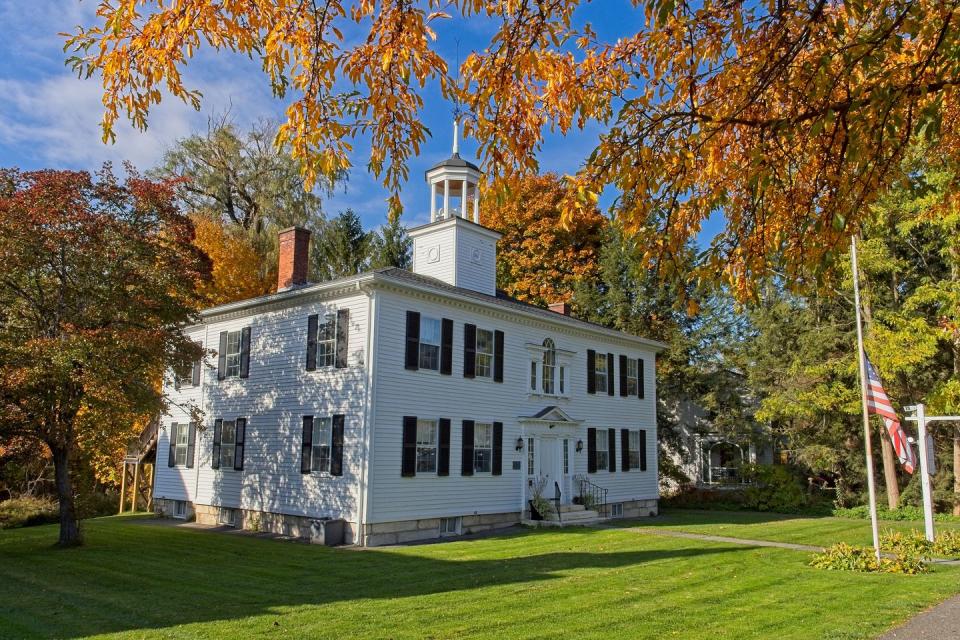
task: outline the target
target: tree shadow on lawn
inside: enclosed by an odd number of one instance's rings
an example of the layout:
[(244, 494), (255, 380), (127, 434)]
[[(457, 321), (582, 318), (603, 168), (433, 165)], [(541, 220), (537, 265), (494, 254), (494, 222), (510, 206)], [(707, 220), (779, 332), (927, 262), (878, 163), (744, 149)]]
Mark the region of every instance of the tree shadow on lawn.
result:
[[(483, 549), (470, 542), (433, 546), (430, 552), (415, 548), (371, 550), (335, 549), (172, 528), (109, 524), (88, 539), (88, 546), (61, 552), (27, 539), (20, 544), (0, 544), (0, 637), (78, 637), (102, 633), (166, 628), (176, 625), (246, 618), (271, 612), (274, 608), (376, 599), (404, 598), (561, 578), (561, 572), (580, 569), (611, 569), (663, 560), (748, 551), (750, 547), (705, 547), (601, 552), (561, 551), (567, 540), (556, 540), (557, 530), (542, 541), (548, 552), (520, 556), (488, 545), (497, 540), (511, 546), (524, 539), (546, 535), (538, 532), (525, 532), (483, 539)], [(587, 545), (591, 542), (580, 532), (568, 544)], [(529, 539), (532, 548), (541, 546), (539, 540)]]

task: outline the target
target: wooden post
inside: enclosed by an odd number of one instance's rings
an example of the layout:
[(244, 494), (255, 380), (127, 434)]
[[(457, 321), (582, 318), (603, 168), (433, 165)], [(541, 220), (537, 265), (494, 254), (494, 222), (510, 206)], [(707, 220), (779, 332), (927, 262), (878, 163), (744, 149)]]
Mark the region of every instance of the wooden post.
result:
[(124, 511), (125, 495), (126, 485), (127, 465), (126, 461), (122, 461), (121, 482), (120, 494), (119, 507), (119, 514), (122, 514)]
[(131, 503), (131, 511), (136, 511), (137, 509), (138, 485), (139, 483), (139, 462), (134, 463), (133, 489), (133, 493)]

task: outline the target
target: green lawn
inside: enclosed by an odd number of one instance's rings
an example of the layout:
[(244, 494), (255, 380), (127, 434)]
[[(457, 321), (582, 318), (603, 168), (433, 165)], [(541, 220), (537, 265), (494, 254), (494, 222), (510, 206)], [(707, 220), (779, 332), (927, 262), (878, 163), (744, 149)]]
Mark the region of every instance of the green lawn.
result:
[[(806, 517), (746, 512), (736, 512), (665, 509), (659, 517), (652, 519), (643, 519), (631, 522), (631, 526), (672, 529), (682, 531), (749, 539), (774, 541), (823, 546), (828, 546), (837, 542), (868, 546), (872, 546), (872, 534), (869, 520), (828, 517)], [(879, 528), (881, 533), (889, 529), (904, 531), (914, 529), (922, 531), (924, 526), (922, 522), (880, 521)], [(960, 531), (960, 523), (935, 522), (935, 532), (951, 528)]]
[(1, 638), (112, 636), (131, 638), (457, 638), (469, 637), (738, 638), (869, 638), (960, 590), (960, 569), (942, 566), (923, 576), (868, 575), (827, 572), (808, 567), (809, 553), (662, 537), (624, 529), (536, 531), (440, 544), (373, 550), (335, 549), (142, 523), (124, 516), (86, 522), (87, 546), (71, 550), (52, 550), (57, 530), (48, 526), (0, 532), (0, 634)]

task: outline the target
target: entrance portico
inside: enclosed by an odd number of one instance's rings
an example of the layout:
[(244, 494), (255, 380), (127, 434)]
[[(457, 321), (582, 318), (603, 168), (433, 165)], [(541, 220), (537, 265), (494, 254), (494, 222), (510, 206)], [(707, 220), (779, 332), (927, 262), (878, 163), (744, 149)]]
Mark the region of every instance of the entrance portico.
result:
[(522, 485), (520, 492), (521, 510), (527, 510), (527, 502), (531, 496), (534, 483), (542, 479), (544, 496), (553, 499), (559, 486), (561, 504), (570, 504), (573, 497), (573, 451), (578, 435), (578, 429), (583, 421), (574, 419), (557, 406), (548, 406), (532, 416), (523, 416), (518, 419), (526, 456), (524, 473), (520, 474)]

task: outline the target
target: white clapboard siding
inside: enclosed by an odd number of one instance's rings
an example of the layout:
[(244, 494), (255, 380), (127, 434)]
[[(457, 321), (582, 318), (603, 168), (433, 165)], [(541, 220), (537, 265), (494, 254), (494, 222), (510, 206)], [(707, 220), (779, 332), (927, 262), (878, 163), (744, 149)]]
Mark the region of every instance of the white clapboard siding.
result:
[[(571, 453), (574, 473), (587, 473), (587, 427), (647, 430), (647, 471), (590, 474), (593, 481), (609, 490), (609, 502), (657, 498), (656, 431), (654, 369), (655, 353), (641, 344), (535, 319), (507, 310), (501, 312), (482, 309), (467, 302), (453, 303), (429, 296), (415, 296), (397, 291), (378, 292), (371, 477), (366, 520), (371, 523), (422, 518), (519, 511), (522, 487), (526, 477), (526, 451), (517, 452), (514, 445), (521, 431), (518, 417), (533, 415), (548, 405), (557, 405), (573, 418), (584, 421), (573, 438)], [(410, 478), (401, 477), (402, 419), (406, 416), (451, 419), (450, 475), (445, 477), (423, 474)], [(404, 369), (405, 319), (407, 310), (454, 321), (452, 376), (430, 371), (411, 371)], [(645, 359), (645, 398), (624, 397), (601, 394), (591, 395), (586, 392), (587, 349)], [(461, 476), (461, 421), (503, 421), (503, 475)], [(463, 378), (463, 329), (466, 322), (505, 333), (504, 382)], [(566, 370), (569, 399), (532, 396), (529, 391), (531, 353), (527, 348), (528, 343), (540, 344), (550, 336), (558, 349), (574, 351)], [(583, 451), (577, 454), (572, 447), (578, 438), (584, 441)], [(519, 471), (513, 469), (514, 460), (522, 463)]]
[[(217, 380), (217, 356), (210, 357), (203, 373), (203, 430), (197, 434), (197, 460), (195, 469), (169, 469), (164, 454), (157, 468), (156, 498), (191, 499), (198, 503), (298, 515), (339, 517), (356, 520), (361, 459), (361, 436), (365, 403), (368, 296), (357, 294), (336, 300), (310, 303), (223, 320), (213, 319), (203, 326), (206, 346), (217, 350), (220, 332), (251, 327), (251, 341), (249, 378)], [(333, 477), (323, 473), (300, 474), (302, 415), (327, 416), (345, 414), (343, 476)], [(346, 369), (320, 368), (312, 372), (305, 371), (307, 322), (312, 313), (324, 314), (345, 308), (350, 310), (349, 365)], [(213, 425), (217, 418), (229, 420), (239, 417), (247, 418), (243, 471), (211, 468)], [(177, 421), (172, 415), (164, 418), (166, 424)]]

